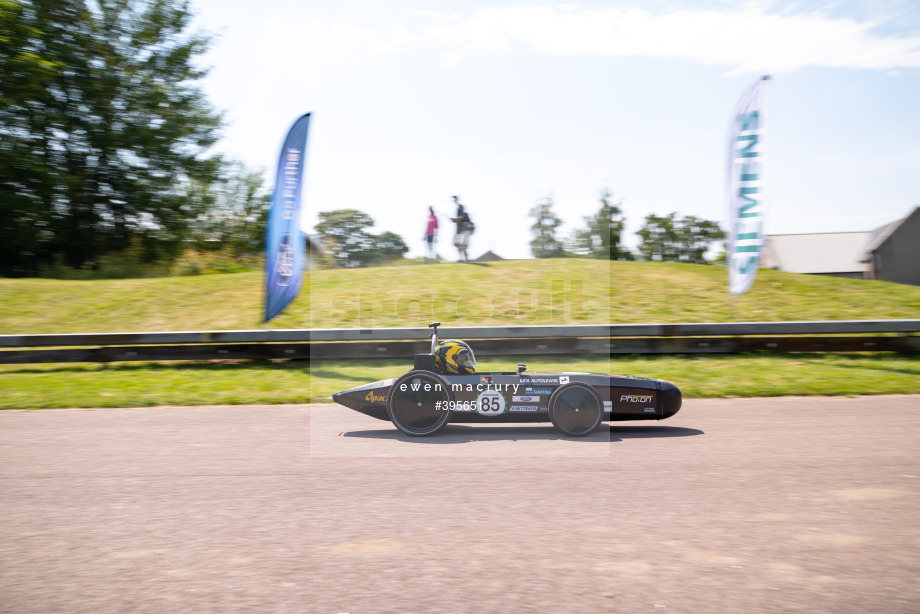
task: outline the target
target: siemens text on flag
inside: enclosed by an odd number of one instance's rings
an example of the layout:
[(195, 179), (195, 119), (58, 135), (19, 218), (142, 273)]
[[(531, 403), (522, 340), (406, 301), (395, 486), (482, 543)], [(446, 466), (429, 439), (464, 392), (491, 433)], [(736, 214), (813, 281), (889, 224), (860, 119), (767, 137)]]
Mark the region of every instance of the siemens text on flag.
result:
[(310, 117), (309, 113), (298, 119), (291, 128), (284, 142), (279, 158), (266, 233), (266, 276), (264, 321), (268, 321), (280, 314), (299, 292), (306, 261), (306, 237), (300, 228), (300, 209), (306, 142)]
[(744, 294), (754, 283), (764, 245), (763, 222), (764, 211), (767, 103), (767, 87), (770, 77), (763, 77), (750, 87), (741, 98), (733, 114), (728, 146), (728, 190), (729, 212), (728, 248), (729, 288), (731, 294)]

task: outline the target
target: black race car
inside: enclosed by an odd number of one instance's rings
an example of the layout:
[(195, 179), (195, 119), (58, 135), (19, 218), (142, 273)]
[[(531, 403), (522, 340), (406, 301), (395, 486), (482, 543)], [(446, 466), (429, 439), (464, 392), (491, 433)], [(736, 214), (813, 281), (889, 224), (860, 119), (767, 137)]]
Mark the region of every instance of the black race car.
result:
[(467, 346), (457, 341), (438, 343), (437, 322), (431, 324), (431, 354), (416, 354), (414, 369), (401, 377), (375, 382), (336, 393), (331, 397), (335, 402), (378, 419), (391, 421), (400, 431), (413, 436), (432, 435), (450, 422), (552, 422), (557, 429), (568, 436), (586, 436), (603, 421), (658, 420), (673, 416), (681, 408), (682, 396), (677, 386), (663, 380), (589, 373), (526, 373), (526, 365), (519, 364), (516, 372), (476, 373), (455, 364), (446, 366), (441, 359), (441, 348), (447, 344)]

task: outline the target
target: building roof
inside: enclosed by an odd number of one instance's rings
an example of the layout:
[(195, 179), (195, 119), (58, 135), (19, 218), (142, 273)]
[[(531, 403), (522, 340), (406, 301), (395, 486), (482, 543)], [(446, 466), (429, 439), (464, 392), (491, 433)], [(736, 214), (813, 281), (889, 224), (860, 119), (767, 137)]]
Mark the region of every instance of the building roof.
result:
[(490, 250), (475, 259), (475, 262), (482, 262), (499, 261), (504, 259)]
[(920, 206), (918, 206), (908, 216), (880, 227), (871, 232), (871, 237), (864, 249), (861, 259), (862, 262), (869, 262), (872, 258), (872, 253), (878, 249), (902, 224), (910, 218), (920, 213)]
[(764, 258), (764, 266), (776, 268), (786, 272), (817, 274), (862, 272), (866, 267), (861, 262), (867, 245), (872, 238), (874, 232), (845, 232), (839, 233), (789, 234), (768, 235)]

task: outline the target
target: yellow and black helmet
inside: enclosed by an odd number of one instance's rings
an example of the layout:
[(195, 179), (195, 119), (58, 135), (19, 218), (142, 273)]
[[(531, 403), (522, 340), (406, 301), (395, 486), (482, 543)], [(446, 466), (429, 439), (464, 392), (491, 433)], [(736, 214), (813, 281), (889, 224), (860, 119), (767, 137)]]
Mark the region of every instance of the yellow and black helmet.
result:
[(448, 340), (439, 343), (435, 348), (434, 353), (435, 368), (440, 374), (455, 375), (467, 375), (475, 373), (475, 368), (477, 364), (473, 351), (467, 343), (459, 340)]

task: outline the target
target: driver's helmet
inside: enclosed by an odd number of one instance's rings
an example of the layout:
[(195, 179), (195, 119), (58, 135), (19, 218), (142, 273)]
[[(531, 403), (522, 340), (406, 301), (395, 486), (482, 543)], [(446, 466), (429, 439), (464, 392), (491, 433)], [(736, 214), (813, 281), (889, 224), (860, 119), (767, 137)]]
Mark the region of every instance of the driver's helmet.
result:
[(435, 348), (434, 355), (435, 368), (440, 374), (457, 375), (467, 375), (475, 373), (475, 368), (477, 364), (473, 351), (467, 343), (459, 340), (448, 340), (440, 342)]

